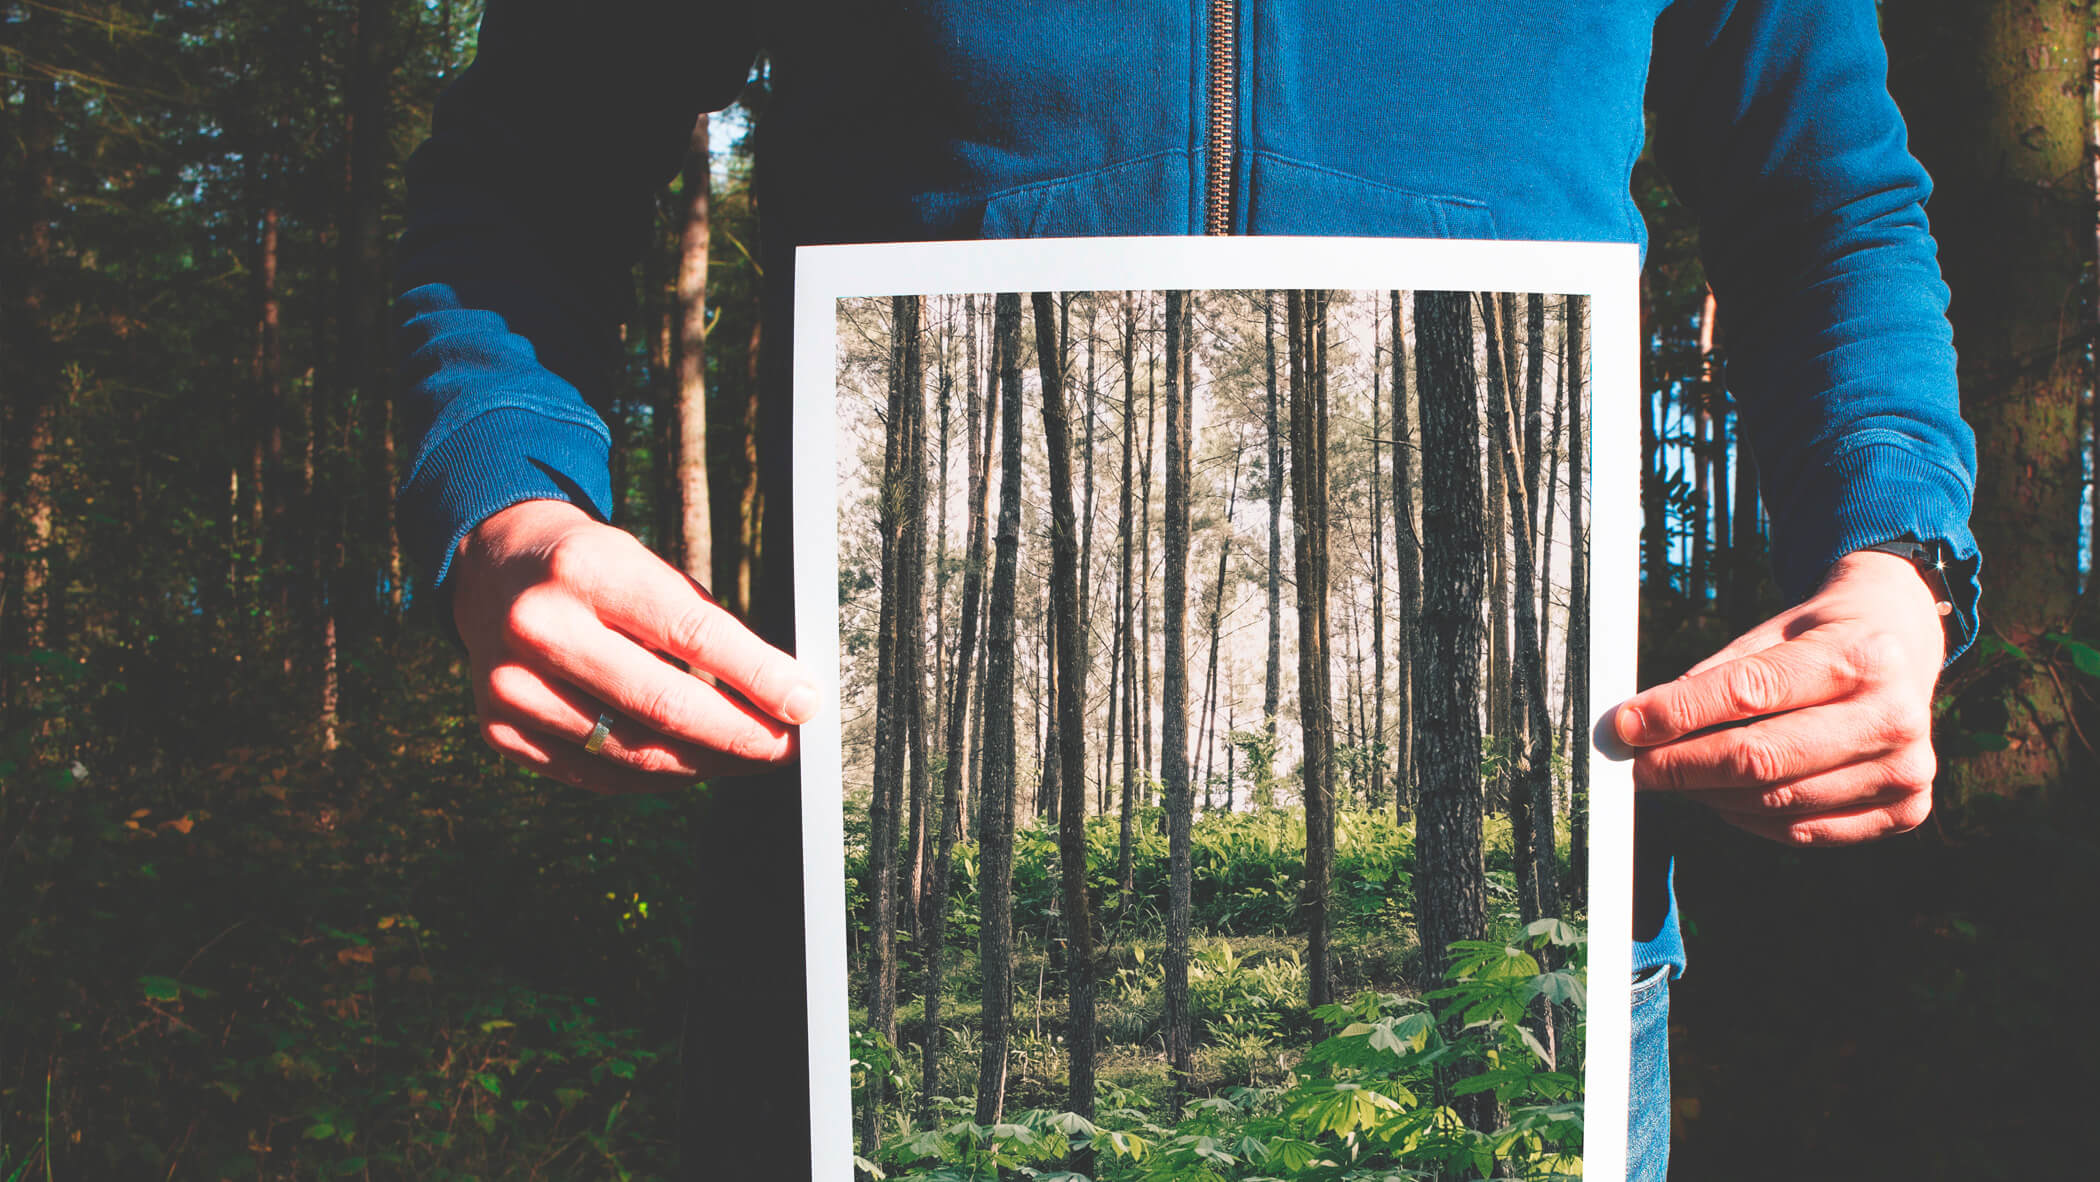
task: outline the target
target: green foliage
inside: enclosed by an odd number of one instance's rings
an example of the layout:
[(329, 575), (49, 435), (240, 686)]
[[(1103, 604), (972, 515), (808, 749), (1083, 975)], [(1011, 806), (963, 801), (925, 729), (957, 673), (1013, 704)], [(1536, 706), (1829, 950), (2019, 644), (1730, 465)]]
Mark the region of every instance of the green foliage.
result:
[[(186, 765), (126, 766), (114, 745), (94, 764), (37, 762), (25, 735), (11, 735), (0, 779), (12, 848), (0, 908), (0, 988), (10, 1011), (0, 1128), (45, 1131), (32, 1169), (11, 1141), (0, 1176), (43, 1177), (42, 1152), (53, 1155), (52, 1176), (337, 1176), (348, 1172), (424, 1178), (651, 1175), (665, 1171), (687, 903), (666, 892), (691, 859), (685, 808), (672, 798), (603, 799), (570, 792), (487, 758), (460, 692), (433, 710), (426, 694), (373, 713), (374, 743), (344, 749), (330, 765), (272, 745), (234, 748)], [(403, 676), (448, 668), (453, 656), (436, 636), (403, 654)]]
[[(1372, 992), (1313, 1013), (1328, 1030), (1279, 1087), (1233, 1087), (1193, 1101), (1178, 1121), (1162, 1122), (1128, 1090), (1104, 1085), (1094, 1122), (1037, 1108), (990, 1127), (971, 1122), (958, 1102), (944, 1102), (950, 1117), (936, 1128), (886, 1139), (876, 1164), (892, 1182), (987, 1182), (1020, 1174), (1051, 1179), (1077, 1147), (1093, 1148), (1098, 1182), (1318, 1182), (1468, 1176), (1555, 1179), (1579, 1176), (1582, 1127), (1583, 934), (1558, 920), (1541, 920), (1510, 941), (1455, 943), (1445, 985), (1419, 998)], [(1493, 1095), (1497, 1114), (1491, 1128), (1471, 1129), (1460, 1116), (1461, 1097)], [(1198, 958), (1215, 980), (1230, 980), (1246, 966), (1220, 945)], [(1550, 1049), (1533, 1030), (1543, 1009), (1566, 1040)]]

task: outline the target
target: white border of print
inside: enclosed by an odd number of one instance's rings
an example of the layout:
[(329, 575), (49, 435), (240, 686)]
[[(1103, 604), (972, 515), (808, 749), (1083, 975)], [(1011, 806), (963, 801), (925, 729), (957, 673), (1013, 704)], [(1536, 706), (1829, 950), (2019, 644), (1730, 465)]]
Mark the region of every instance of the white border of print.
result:
[[(835, 397), (836, 300), (850, 297), (1031, 291), (1304, 289), (1501, 291), (1588, 295), (1592, 299), (1591, 724), (1635, 690), (1639, 523), (1637, 249), (1629, 244), (1257, 237), (1012, 240), (804, 247), (798, 250), (795, 299), (794, 532), (799, 656), (827, 687), (825, 706), (800, 732), (813, 1176), (816, 1182), (852, 1182), (853, 1130), (850, 1087), (838, 641)], [(1585, 1175), (1602, 1181), (1624, 1176), (1629, 1054), (1633, 793), (1630, 766), (1592, 750)]]

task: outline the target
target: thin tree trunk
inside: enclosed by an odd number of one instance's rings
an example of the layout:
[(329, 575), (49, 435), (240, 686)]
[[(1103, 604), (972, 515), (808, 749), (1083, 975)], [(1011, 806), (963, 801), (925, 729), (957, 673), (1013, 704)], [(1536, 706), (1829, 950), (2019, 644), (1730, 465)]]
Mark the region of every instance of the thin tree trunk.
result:
[(1528, 544), (1528, 519), (1515, 512), (1521, 492), (1509, 486), (1515, 471), (1502, 461), (1504, 453), (1513, 450), (1509, 381), (1512, 358), (1500, 344), (1509, 309), (1507, 299), (1482, 293), (1479, 300), (1486, 339), (1486, 381), (1490, 428), (1488, 439), (1489, 496), (1493, 499), (1489, 524), (1490, 572), (1495, 632), (1490, 668), (1496, 705), (1494, 747), (1500, 756), (1497, 788), (1504, 794), (1511, 827), (1512, 859), (1519, 913), (1526, 924), (1540, 915), (1534, 844), (1534, 816), (1522, 773), (1511, 775), (1511, 765), (1522, 761), (1525, 750), (1516, 733), (1514, 705), (1521, 694), (1515, 669), (1523, 654), (1511, 652), (1504, 629), (1510, 621), (1513, 569), (1494, 570), (1506, 557), (1512, 533)]
[(1306, 822), (1306, 874), (1300, 909), (1308, 934), (1308, 1003), (1316, 1007), (1332, 1001), (1328, 941), (1333, 796), (1331, 766), (1332, 732), (1326, 554), (1327, 528), (1325, 366), (1325, 293), (1292, 291), (1286, 295), (1289, 347), (1290, 429), (1296, 602), (1299, 625), (1299, 709), (1303, 747), (1301, 774)]
[(1232, 524), (1235, 511), (1240, 464), (1245, 450), (1236, 447), (1220, 546), (1217, 573), (1208, 627), (1210, 640), (1204, 696), (1205, 701), (1201, 750), (1203, 758), (1203, 783), (1206, 812), (1212, 808), (1212, 792), (1211, 775), (1214, 770), (1215, 713), (1221, 626), (1230, 552), (1233, 539)]
[(962, 785), (967, 761), (963, 756), (970, 711), (969, 683), (976, 647), (987, 546), (988, 471), (980, 461), (989, 448), (988, 439), (981, 445), (977, 430), (980, 416), (974, 377), (974, 297), (966, 297), (965, 314), (969, 321), (971, 373), (967, 395), (968, 487), (966, 495), (967, 535), (952, 688), (944, 703), (945, 750), (949, 753), (942, 772), (942, 812), (935, 859), (922, 926), (925, 965), (924, 1020), (919, 1123), (930, 1128), (934, 1123), (943, 1030), (940, 1024), (943, 984), (944, 931), (953, 871), (953, 852), (963, 808)]
[[(677, 424), (676, 481), (679, 511), (679, 555), (683, 571), (704, 583), (713, 581), (707, 454), (706, 344), (707, 326), (706, 294), (710, 224), (709, 116), (702, 112), (693, 124), (684, 166), (682, 223), (677, 278), (676, 420)], [(893, 325), (893, 333), (903, 333), (903, 325)]]
[(1415, 503), (1419, 457), (1407, 378), (1410, 373), (1400, 291), (1390, 294), (1392, 330), (1392, 367), (1393, 499), (1395, 527), (1396, 608), (1399, 626), (1395, 630), (1396, 733), (1394, 747), (1395, 817), (1407, 821), (1415, 800), (1416, 638), (1422, 618), (1422, 565), (1420, 535), (1416, 527)]
[[(1513, 805), (1521, 798), (1529, 818), (1528, 844), (1515, 850), (1521, 878), (1523, 861), (1530, 862), (1534, 913), (1523, 916), (1525, 923), (1558, 912), (1555, 874), (1551, 777), (1551, 719), (1547, 704), (1536, 607), (1538, 575), (1529, 523), (1533, 518), (1533, 499), (1525, 482), (1523, 458), (1508, 428), (1516, 410), (1506, 402), (1498, 411), (1498, 437), (1513, 530), (1515, 569), (1514, 601), (1517, 633), (1514, 649), (1515, 687), (1524, 705), (1528, 743), (1512, 795)], [(1542, 349), (1543, 342), (1536, 319), (1528, 335), (1534, 351)], [(1503, 311), (1506, 318), (1511, 300), (1505, 295)]]
[(1191, 930), (1191, 798), (1187, 743), (1187, 676), (1185, 646), (1189, 512), (1187, 482), (1188, 423), (1182, 379), (1184, 292), (1170, 291), (1165, 294), (1166, 345), (1165, 350), (1165, 476), (1163, 668), (1160, 766), (1166, 804), (1169, 847), (1169, 907), (1164, 970), (1166, 1040), (1170, 1073), (1169, 1112), (1178, 1117), (1187, 1096), (1193, 1066), (1192, 1027), (1188, 989)]
[[(1086, 357), (1086, 397), (1083, 453), (1083, 508), (1080, 519), (1079, 588), (1079, 608), (1083, 622), (1077, 637), (1080, 647), (1082, 669), (1092, 668), (1092, 599), (1093, 543), (1096, 497), (1094, 473), (1094, 454), (1098, 391), (1095, 368), (1098, 302), (1096, 295), (1088, 294)], [(1105, 774), (1098, 779), (1097, 813), (1105, 813), (1108, 782)], [(1109, 680), (1112, 698), (1114, 681), (1112, 671)], [(1087, 732), (1082, 729), (1081, 740), (1084, 748)]]
[(1373, 707), (1368, 736), (1366, 795), (1368, 803), (1375, 809), (1385, 780), (1385, 696), (1386, 692), (1385, 641), (1384, 475), (1381, 467), (1382, 407), (1381, 391), (1382, 369), (1379, 363), (1378, 306), (1372, 302), (1372, 363), (1370, 487), (1371, 491), (1370, 556), (1372, 590), (1371, 615), (1373, 661)]
[(1142, 746), (1140, 760), (1149, 777), (1159, 776), (1163, 769), (1156, 737), (1153, 702), (1156, 680), (1152, 642), (1152, 539), (1151, 491), (1153, 485), (1157, 407), (1152, 321), (1153, 310), (1148, 306), (1147, 353), (1146, 439), (1140, 466), (1140, 609), (1138, 631), (1141, 644), (1141, 662), (1138, 684), (1142, 692)]
[[(1094, 942), (1086, 878), (1084, 710), (1084, 647), (1079, 620), (1079, 544), (1074, 516), (1069, 431), (1065, 406), (1064, 375), (1052, 332), (1053, 296), (1038, 291), (1033, 295), (1052, 514), (1052, 600), (1057, 622), (1058, 708), (1062, 775), (1059, 844), (1066, 950), (1069, 1073), (1068, 1110), (1090, 1120), (1093, 1114), (1095, 1029), (1094, 996)], [(1091, 1146), (1075, 1149), (1070, 1168), (1082, 1174), (1093, 1172)]]
[(920, 940), (919, 921), (927, 863), (930, 783), (925, 726), (924, 634), (926, 613), (924, 606), (926, 533), (925, 392), (923, 357), (924, 297), (912, 297), (905, 326), (905, 415), (908, 427), (904, 493), (905, 532), (898, 629), (898, 708), (905, 727), (906, 755), (910, 761), (906, 842), (904, 917), (915, 943)]
[[(896, 1038), (896, 995), (895, 902), (898, 805), (901, 801), (909, 732), (900, 686), (907, 683), (906, 652), (911, 648), (905, 586), (910, 577), (907, 560), (912, 450), (908, 349), (916, 328), (917, 308), (914, 296), (892, 298), (884, 466), (878, 511), (882, 542), (881, 593), (878, 621), (875, 726), (869, 809), (868, 899), (871, 931), (865, 1005), (871, 1030), (894, 1045)], [(881, 1109), (886, 1099), (880, 1077), (872, 1078), (859, 1117), (862, 1153), (872, 1156), (879, 1143)]]
[(1117, 866), (1118, 917), (1126, 917), (1134, 888), (1133, 837), (1139, 738), (1135, 724), (1138, 689), (1136, 655), (1134, 647), (1132, 565), (1133, 498), (1132, 481), (1134, 442), (1135, 376), (1133, 366), (1135, 351), (1135, 304), (1130, 294), (1125, 292), (1122, 361), (1124, 375), (1122, 475), (1120, 494), (1119, 633), (1124, 660), (1123, 754)]
[(1281, 627), (1282, 511), (1284, 473), (1283, 445), (1280, 427), (1280, 407), (1275, 340), (1275, 291), (1262, 292), (1266, 367), (1268, 462), (1269, 552), (1267, 590), (1267, 645), (1263, 708), (1266, 729), (1272, 741), (1275, 737), (1280, 706)]
[(1012, 701), (1015, 585), (1020, 528), (1022, 465), (1022, 396), (1019, 363), (1019, 295), (1002, 293), (996, 297), (997, 352), (1002, 393), (1002, 468), (999, 517), (990, 608), (985, 692), (986, 714), (985, 776), (980, 807), (980, 965), (982, 981), (981, 1050), (975, 1117), (977, 1124), (995, 1124), (1002, 1114), (1007, 1070), (1013, 963), (1011, 900), (1014, 804)]

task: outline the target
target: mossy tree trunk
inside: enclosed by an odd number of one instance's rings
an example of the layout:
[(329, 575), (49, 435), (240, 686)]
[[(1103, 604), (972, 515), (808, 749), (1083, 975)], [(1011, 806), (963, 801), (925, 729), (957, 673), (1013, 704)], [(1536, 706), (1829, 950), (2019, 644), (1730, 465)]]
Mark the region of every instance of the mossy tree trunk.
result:
[(2032, 660), (1993, 659), (1966, 688), (1955, 723), (1960, 732), (2004, 735), (2003, 749), (1959, 753), (1943, 743), (1942, 803), (1959, 813), (1983, 795), (2022, 796), (2067, 783), (2078, 741), (2067, 694), (2074, 674), (2048, 667), (2061, 653), (2043, 637), (2070, 625), (2076, 606), (2081, 467), (2078, 407), (2087, 382), (2080, 314), (2093, 244), (2094, 200), (2087, 174), (2086, 49), (2094, 15), (2075, 0), (1995, 0), (1989, 3), (1926, 3), (1890, 7), (1885, 31), (1892, 53), (1890, 85), (1909, 122), (1912, 147), (1936, 182), (1929, 209), (1951, 302), (1964, 414), (1977, 435), (1979, 471), (1973, 530), (1988, 549), (1984, 628), (2025, 651)]

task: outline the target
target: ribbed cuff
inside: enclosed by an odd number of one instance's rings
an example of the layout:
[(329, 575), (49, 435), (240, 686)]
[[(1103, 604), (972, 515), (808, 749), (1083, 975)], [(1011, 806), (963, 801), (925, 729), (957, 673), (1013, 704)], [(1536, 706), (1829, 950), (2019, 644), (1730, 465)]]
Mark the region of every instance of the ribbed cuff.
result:
[(554, 499), (574, 503), (602, 521), (610, 519), (609, 441), (590, 426), (512, 407), (499, 407), (469, 419), (421, 457), (396, 500), (404, 547), (432, 580), (424, 593), (434, 595), (443, 628), (455, 638), (449, 606), (449, 569), (461, 539), (485, 519), (503, 509), (527, 500)]
[(1947, 659), (1950, 663), (1973, 643), (1978, 627), (1980, 552), (1967, 521), (1972, 494), (1967, 482), (1944, 466), (1916, 453), (1910, 440), (1896, 431), (1870, 431), (1820, 465), (1775, 510), (1774, 574), (1783, 592), (1796, 603), (1808, 597), (1837, 560), (1866, 546), (1897, 540), (1944, 543), (1950, 556), (1946, 577), (1953, 604)]

